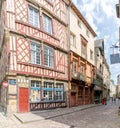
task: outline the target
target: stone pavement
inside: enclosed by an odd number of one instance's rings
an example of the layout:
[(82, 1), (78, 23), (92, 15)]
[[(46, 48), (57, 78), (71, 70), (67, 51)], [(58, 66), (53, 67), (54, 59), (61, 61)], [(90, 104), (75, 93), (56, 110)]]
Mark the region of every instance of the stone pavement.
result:
[(46, 119), (49, 119), (63, 115), (71, 113), (82, 110), (98, 106), (101, 104), (91, 104), (89, 105), (84, 105), (75, 107), (67, 108), (69, 107), (65, 108), (61, 108), (49, 110), (39, 111), (30, 112), (26, 113), (15, 113), (14, 116), (23, 123), (26, 123), (38, 121)]
[(14, 115), (10, 115), (4, 116), (3, 112), (0, 112), (0, 128), (71, 128), (71, 126), (67, 124), (54, 121), (55, 120), (51, 120), (51, 118), (58, 117), (61, 115), (65, 115), (67, 114), (76, 112), (82, 110), (98, 106), (100, 105), (91, 104), (93, 105), (85, 105), (76, 107), (66, 108), (53, 109), (51, 110), (39, 111), (24, 113), (15, 113)]

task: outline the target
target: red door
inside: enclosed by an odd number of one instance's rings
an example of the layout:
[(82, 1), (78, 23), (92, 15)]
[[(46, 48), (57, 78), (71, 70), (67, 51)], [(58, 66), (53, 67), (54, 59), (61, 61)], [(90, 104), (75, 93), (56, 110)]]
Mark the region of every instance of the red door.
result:
[(19, 90), (19, 112), (28, 112), (28, 88), (26, 88), (20, 87)]
[(76, 94), (75, 93), (71, 93), (71, 106), (75, 106), (76, 104)]

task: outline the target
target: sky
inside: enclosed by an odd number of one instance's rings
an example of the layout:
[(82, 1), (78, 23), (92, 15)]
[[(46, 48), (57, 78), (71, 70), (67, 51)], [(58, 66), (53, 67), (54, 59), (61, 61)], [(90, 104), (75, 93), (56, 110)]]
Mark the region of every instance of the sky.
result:
[(96, 33), (97, 35), (96, 39), (104, 39), (105, 55), (105, 57), (109, 66), (111, 74), (111, 79), (113, 79), (116, 85), (117, 83), (117, 75), (120, 74), (120, 63), (116, 64), (111, 64), (110, 61), (110, 54), (114, 53), (113, 52), (112, 45), (117, 45), (119, 40), (119, 34), (120, 18), (119, 20), (116, 16), (116, 4), (120, 3), (119, 2), (119, 0), (72, 0), (74, 4), (75, 4), (87, 21)]

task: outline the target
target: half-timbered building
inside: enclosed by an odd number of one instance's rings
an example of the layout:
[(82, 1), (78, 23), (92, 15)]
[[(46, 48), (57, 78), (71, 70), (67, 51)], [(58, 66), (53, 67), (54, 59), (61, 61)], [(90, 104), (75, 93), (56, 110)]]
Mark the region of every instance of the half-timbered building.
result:
[[(5, 67), (6, 71), (5, 76), (1, 75), (0, 77), (1, 86), (3, 82), (5, 83), (1, 87), (3, 90), (6, 89), (6, 102), (1, 103), (4, 109), (6, 103), (7, 112), (24, 112), (38, 110), (53, 108), (62, 107), (66, 107), (66, 94), (68, 91), (68, 39), (67, 35), (68, 31), (67, 28), (68, 22), (67, 24), (68, 18), (68, 10), (67, 1), (63, 0), (6, 0), (4, 2), (5, 14), (4, 22), (5, 20), (6, 39), (4, 44), (5, 50), (4, 54), (4, 48), (2, 54), (2, 58), (0, 58), (0, 65), (1, 67), (0, 74), (4, 74), (2, 73), (3, 67)], [(6, 81), (8, 83), (7, 87), (4, 87)], [(0, 93), (0, 97), (3, 95)]]
[(73, 3), (71, 3), (70, 8), (70, 87), (69, 85), (70, 91), (70, 106), (73, 106), (87, 104), (93, 103), (94, 99), (94, 86), (92, 85), (94, 72), (94, 39), (96, 35), (96, 34), (94, 31)]

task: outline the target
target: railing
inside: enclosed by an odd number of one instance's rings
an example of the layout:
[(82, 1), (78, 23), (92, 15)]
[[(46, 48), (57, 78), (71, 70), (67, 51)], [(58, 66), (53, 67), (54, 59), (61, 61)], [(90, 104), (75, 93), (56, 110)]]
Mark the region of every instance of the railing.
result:
[(94, 85), (103, 86), (103, 82), (104, 81), (100, 80), (93, 78), (93, 83)]
[(53, 109), (57, 108), (66, 107), (67, 106), (66, 101), (48, 101), (44, 102), (46, 101), (42, 102), (43, 101), (39, 102), (30, 102), (30, 111), (42, 110)]
[(77, 80), (86, 82), (86, 76), (83, 74), (79, 72), (74, 72), (76, 73), (72, 73), (72, 77), (73, 79), (77, 79)]

